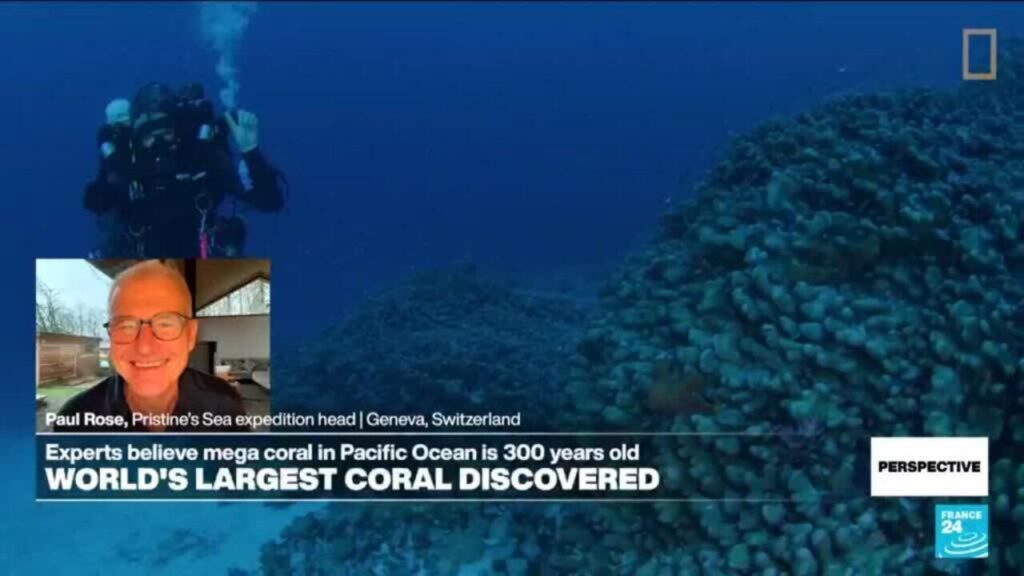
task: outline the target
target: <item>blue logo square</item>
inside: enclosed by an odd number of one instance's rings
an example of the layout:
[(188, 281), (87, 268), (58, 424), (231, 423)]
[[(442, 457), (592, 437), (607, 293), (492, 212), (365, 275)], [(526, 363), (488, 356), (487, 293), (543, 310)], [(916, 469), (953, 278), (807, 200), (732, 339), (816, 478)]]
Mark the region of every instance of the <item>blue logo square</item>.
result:
[(937, 504), (935, 508), (935, 557), (942, 559), (972, 559), (987, 558), (989, 545), (988, 532), (988, 504), (952, 505)]

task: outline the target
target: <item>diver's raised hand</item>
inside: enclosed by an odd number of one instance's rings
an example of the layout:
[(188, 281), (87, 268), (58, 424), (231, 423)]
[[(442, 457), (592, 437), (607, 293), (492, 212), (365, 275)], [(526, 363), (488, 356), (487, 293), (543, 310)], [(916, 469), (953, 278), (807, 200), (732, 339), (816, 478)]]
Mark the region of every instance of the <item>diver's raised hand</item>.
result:
[(233, 114), (229, 113), (225, 115), (225, 118), (236, 144), (242, 154), (253, 150), (258, 147), (259, 123), (257, 116), (250, 112), (239, 109)]
[(140, 200), (144, 198), (144, 194), (143, 190), (141, 186), (136, 180), (130, 183), (128, 191), (129, 191), (129, 199), (132, 201), (136, 201)]

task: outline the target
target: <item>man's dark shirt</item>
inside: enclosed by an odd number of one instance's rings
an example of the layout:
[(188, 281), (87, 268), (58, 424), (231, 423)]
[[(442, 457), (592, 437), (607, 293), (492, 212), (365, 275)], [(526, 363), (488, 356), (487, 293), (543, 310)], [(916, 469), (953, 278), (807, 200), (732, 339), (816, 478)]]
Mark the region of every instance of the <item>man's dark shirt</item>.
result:
[[(235, 416), (245, 414), (241, 396), (229, 383), (213, 376), (188, 368), (179, 379), (178, 399), (173, 412), (173, 416), (195, 415), (200, 423), (196, 426), (168, 425), (164, 432), (246, 432), (252, 430), (247, 426), (203, 426), (203, 413), (231, 416), (232, 423)], [(54, 425), (54, 432), (144, 432), (149, 430), (141, 424), (132, 425), (132, 412), (125, 398), (123, 378), (116, 374), (70, 399), (59, 411), (60, 416), (79, 415), (78, 424), (72, 426)], [(129, 427), (107, 426), (85, 426), (83, 413), (92, 413), (104, 416), (121, 414)]]

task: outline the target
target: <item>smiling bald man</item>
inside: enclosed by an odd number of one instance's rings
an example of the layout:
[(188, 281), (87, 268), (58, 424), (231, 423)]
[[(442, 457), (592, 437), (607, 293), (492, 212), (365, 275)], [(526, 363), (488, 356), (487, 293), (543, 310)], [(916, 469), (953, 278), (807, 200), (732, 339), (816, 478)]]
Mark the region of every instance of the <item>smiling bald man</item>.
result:
[(110, 336), (110, 357), (116, 374), (69, 400), (54, 418), (53, 430), (61, 432), (136, 431), (250, 431), (247, 425), (234, 423), (235, 417), (245, 415), (241, 397), (231, 385), (220, 379), (188, 367), (189, 355), (195, 346), (199, 321), (193, 317), (191, 295), (186, 283), (177, 271), (154, 259), (132, 266), (117, 277), (112, 285), (108, 302), (109, 320), (105, 325)]

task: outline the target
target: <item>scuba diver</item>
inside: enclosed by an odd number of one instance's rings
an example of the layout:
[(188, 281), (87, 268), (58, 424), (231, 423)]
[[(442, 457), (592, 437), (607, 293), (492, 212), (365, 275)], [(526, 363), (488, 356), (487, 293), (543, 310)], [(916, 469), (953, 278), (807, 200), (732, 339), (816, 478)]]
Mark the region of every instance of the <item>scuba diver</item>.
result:
[[(284, 177), (266, 161), (259, 148), (257, 116), (244, 110), (231, 111), (216, 119), (211, 101), (205, 98), (201, 84), (186, 85), (177, 95), (165, 84), (152, 83), (142, 86), (131, 103), (123, 99), (114, 100), (106, 108), (106, 123), (100, 128), (97, 140), (100, 153), (99, 175), (85, 187), (84, 206), (99, 217), (101, 231), (100, 248), (91, 257), (240, 257), (246, 235), (245, 222), (237, 214), (237, 201), (267, 213), (283, 209)], [(230, 197), (235, 209), (230, 217), (219, 215), (219, 207)], [(230, 141), (234, 141), (242, 159), (236, 164), (232, 160)]]

